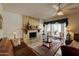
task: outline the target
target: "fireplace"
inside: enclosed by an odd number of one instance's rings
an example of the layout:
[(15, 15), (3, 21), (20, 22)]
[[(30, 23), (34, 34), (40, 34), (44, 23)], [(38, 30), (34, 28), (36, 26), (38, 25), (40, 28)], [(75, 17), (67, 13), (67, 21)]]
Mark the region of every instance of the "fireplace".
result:
[(28, 35), (28, 39), (34, 39), (38, 37), (38, 31), (36, 30), (29, 30), (28, 33), (27, 37)]
[(39, 41), (40, 37), (38, 30), (28, 30), (27, 34), (24, 34), (24, 42), (27, 44), (32, 45), (36, 45), (36, 42), (37, 44), (40, 40)]
[(37, 32), (30, 32), (29, 34), (29, 38), (36, 38), (37, 36)]

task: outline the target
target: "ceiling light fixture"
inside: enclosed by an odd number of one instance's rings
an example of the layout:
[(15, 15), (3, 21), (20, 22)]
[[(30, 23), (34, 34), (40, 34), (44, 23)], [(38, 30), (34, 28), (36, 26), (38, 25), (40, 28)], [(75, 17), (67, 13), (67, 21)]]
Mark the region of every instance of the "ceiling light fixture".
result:
[(59, 7), (58, 8), (57, 15), (61, 16), (59, 15), (64, 15), (64, 14), (61, 9), (60, 7), (61, 3), (58, 4)]
[(57, 15), (63, 15), (65, 14), (61, 11), (57, 12)]

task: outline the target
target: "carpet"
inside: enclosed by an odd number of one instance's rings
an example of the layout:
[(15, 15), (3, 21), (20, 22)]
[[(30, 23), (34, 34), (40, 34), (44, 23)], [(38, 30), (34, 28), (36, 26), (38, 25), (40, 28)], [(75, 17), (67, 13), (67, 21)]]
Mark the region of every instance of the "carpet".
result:
[(59, 43), (57, 42), (58, 43), (54, 42), (56, 43), (52, 42), (51, 44), (51, 48), (50, 49), (42, 45), (34, 47), (35, 48), (32, 48), (35, 53), (41, 56), (54, 56), (61, 45), (60, 41)]
[(22, 44), (16, 47), (14, 47), (14, 55), (17, 56), (36, 56), (36, 54), (32, 51), (33, 50), (24, 43), (20, 43)]

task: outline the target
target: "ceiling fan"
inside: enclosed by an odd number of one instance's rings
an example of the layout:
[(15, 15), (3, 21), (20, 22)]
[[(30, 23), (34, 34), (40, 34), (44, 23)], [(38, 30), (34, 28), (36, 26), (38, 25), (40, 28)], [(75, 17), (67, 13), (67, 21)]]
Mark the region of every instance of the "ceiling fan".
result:
[(57, 15), (64, 15), (64, 14), (61, 8), (61, 3), (57, 4), (59, 5), (57, 13)]
[(64, 15), (64, 14), (61, 8), (61, 3), (60, 3), (56, 5), (52, 5), (52, 6), (56, 11), (56, 15)]
[(70, 10), (74, 10), (78, 8), (75, 7), (79, 4), (67, 3), (60, 3), (52, 5), (53, 9), (57, 10), (56, 11), (55, 15), (61, 16), (62, 15), (66, 15), (63, 13)]

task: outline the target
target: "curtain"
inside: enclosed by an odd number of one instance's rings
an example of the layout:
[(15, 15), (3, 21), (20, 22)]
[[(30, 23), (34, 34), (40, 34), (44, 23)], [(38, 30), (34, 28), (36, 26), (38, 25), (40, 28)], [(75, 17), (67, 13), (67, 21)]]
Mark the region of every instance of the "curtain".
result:
[(44, 26), (48, 24), (55, 24), (56, 22), (59, 23), (66, 23), (66, 28), (68, 25), (68, 18), (63, 18), (65, 19), (60, 19), (52, 21), (44, 22), (43, 25)]
[[(65, 27), (69, 26), (68, 25), (68, 18), (62, 18), (64, 19), (60, 19), (52, 21), (45, 22), (43, 23), (45, 36), (46, 36), (45, 40), (47, 40), (47, 33), (50, 32), (51, 32), (53, 36), (55, 36), (54, 32), (56, 31), (54, 31), (55, 27), (52, 26), (57, 23), (61, 25), (63, 25), (63, 29), (59, 32), (64, 32), (64, 34), (67, 34), (63, 31), (65, 31)], [(59, 36), (60, 35), (56, 36), (59, 37)], [(58, 26), (58, 25), (57, 24), (57, 26)], [(58, 29), (59, 29), (59, 28), (58, 27)]]

